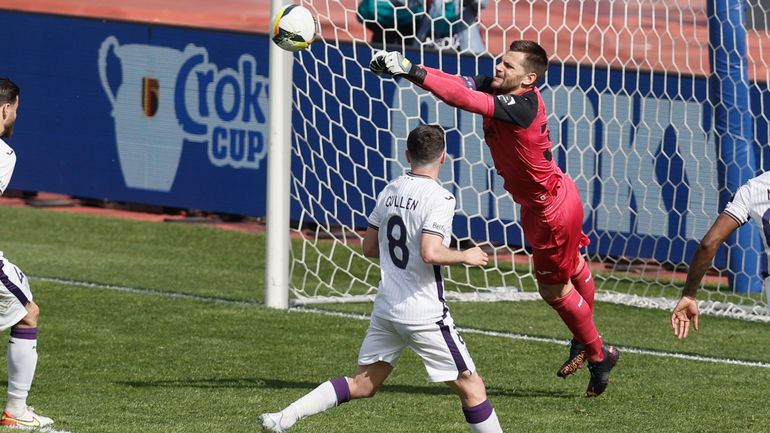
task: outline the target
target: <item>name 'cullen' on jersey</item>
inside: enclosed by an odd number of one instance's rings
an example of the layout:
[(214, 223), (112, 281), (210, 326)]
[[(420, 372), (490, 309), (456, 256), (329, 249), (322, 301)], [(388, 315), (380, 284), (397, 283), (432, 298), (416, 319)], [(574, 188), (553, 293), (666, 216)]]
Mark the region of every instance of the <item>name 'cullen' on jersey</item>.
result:
[(421, 256), (421, 238), (424, 232), (443, 237), (443, 245), (448, 246), (450, 242), (452, 222), (455, 209), (455, 197), (432, 178), (408, 173), (392, 181), (379, 194), (375, 208), (369, 217), (369, 226), (378, 230), (381, 278), (372, 314), (399, 323), (412, 324), (435, 323), (446, 315), (448, 308), (445, 302), (442, 270), (441, 266), (425, 263)]

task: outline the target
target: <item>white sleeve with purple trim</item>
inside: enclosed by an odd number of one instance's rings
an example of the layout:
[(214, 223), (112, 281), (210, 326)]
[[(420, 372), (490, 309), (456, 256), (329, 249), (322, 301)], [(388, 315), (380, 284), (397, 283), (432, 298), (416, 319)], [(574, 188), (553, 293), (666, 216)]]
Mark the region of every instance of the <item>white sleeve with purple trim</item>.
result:
[(368, 218), (368, 226), (378, 230), (381, 224), (384, 212), (384, 207), (381, 202), (384, 190), (378, 194), (375, 207), (371, 213)]
[(742, 225), (746, 223), (749, 219), (753, 219), (759, 227), (759, 231), (764, 243), (765, 249), (770, 252), (770, 172), (766, 172), (750, 180), (740, 187), (732, 199), (726, 206), (723, 213), (729, 216)]
[(0, 196), (4, 193), (9, 184), (15, 167), (16, 159), (16, 155), (13, 149), (9, 146), (0, 138)]
[(739, 188), (730, 202), (728, 202), (723, 212), (734, 219), (740, 224), (744, 224), (750, 219), (754, 219), (759, 224), (761, 228), (770, 221), (770, 171), (761, 175), (751, 179)]
[(430, 210), (426, 217), (425, 221), (422, 228), (422, 232), (439, 235), (443, 238), (443, 243), (448, 246), (451, 239), (452, 222), (455, 211), (455, 206), (456, 202), (453, 194), (445, 190), (441, 191), (436, 190), (437, 194), (431, 196)]

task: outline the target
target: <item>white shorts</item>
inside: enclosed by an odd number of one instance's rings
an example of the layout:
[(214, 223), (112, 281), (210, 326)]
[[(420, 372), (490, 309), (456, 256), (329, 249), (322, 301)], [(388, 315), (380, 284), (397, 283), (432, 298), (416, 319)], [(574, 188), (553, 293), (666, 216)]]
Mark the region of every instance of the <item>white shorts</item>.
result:
[(21, 270), (15, 265), (4, 258), (0, 251), (0, 331), (7, 329), (18, 323), (26, 316), (27, 312), (25, 305), (30, 302), (33, 298), (28, 282), (27, 278)]
[(368, 330), (360, 349), (358, 360), (358, 365), (368, 365), (381, 361), (386, 362), (395, 367), (402, 352), (407, 347), (414, 351), (422, 360), (430, 381), (435, 382), (443, 382), (456, 380), (463, 371), (475, 372), (475, 365), (466, 347), (455, 326), (452, 317), (447, 313), (447, 317), (436, 323), (415, 325), (403, 324), (372, 316)]

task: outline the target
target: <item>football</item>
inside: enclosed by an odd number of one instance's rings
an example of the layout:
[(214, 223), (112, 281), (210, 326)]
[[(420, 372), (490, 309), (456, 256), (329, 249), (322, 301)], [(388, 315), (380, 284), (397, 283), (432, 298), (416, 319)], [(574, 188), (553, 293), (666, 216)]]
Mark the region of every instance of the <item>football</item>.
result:
[(273, 19), (272, 40), (282, 49), (293, 52), (308, 48), (313, 41), (318, 31), (318, 24), (314, 16), (307, 8), (297, 5), (288, 5), (280, 10)]

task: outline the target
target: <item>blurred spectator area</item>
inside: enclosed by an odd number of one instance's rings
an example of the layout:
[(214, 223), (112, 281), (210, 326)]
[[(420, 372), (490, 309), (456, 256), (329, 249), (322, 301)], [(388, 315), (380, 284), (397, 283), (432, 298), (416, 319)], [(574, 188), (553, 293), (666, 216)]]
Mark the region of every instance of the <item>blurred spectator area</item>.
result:
[[(553, 55), (552, 59), (572, 63), (605, 65), (704, 75), (709, 74), (707, 0), (669, 0), (664, 2), (649, 0), (571, 0), (553, 1), (531, 0), (491, 0), (481, 14), (482, 35), (487, 42), (490, 54), (499, 55), (510, 41), (523, 38), (538, 40)], [(267, 33), (270, 19), (270, 0), (258, 0), (0, 0), (0, 8), (82, 16), (262, 33)], [(770, 81), (770, 0), (747, 0), (746, 20), (748, 25), (749, 77), (761, 81)], [(369, 39), (368, 32), (356, 18), (357, 0), (308, 0), (303, 3), (318, 15), (324, 38), (342, 40)]]

